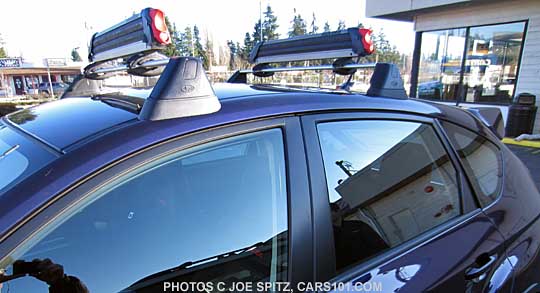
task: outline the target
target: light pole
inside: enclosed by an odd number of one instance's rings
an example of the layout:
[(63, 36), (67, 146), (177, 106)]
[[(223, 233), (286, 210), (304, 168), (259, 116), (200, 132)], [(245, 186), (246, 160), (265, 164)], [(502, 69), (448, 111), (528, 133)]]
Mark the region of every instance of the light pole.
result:
[(259, 6), (260, 10), (260, 19), (259, 23), (260, 27), (260, 42), (264, 41), (263, 40), (263, 31), (262, 14), (262, 0), (259, 0), (260, 8)]
[(49, 63), (49, 59), (48, 58), (44, 59), (46, 60), (47, 70), (49, 86), (49, 92), (52, 98), (54, 98), (54, 95), (52, 83), (50, 69)]

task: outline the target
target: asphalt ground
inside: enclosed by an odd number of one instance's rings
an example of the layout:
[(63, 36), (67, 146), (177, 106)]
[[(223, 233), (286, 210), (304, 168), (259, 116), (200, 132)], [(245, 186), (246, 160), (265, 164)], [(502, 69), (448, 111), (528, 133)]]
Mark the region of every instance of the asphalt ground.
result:
[(529, 169), (535, 182), (538, 189), (540, 190), (540, 148), (513, 144), (506, 144), (523, 162)]

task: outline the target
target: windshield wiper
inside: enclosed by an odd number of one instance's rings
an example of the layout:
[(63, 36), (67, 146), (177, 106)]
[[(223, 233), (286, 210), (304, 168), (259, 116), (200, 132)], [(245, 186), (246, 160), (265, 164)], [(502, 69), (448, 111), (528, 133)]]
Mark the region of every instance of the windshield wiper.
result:
[[(218, 260), (234, 256), (236, 256), (264, 245), (266, 242), (259, 242), (252, 245), (242, 248), (224, 253), (193, 261), (188, 261), (183, 263), (178, 266), (170, 268), (164, 270), (145, 277), (137, 281), (125, 289), (120, 292), (128, 292), (142, 288), (146, 286), (137, 286), (143, 283), (160, 277), (185, 270), (195, 265), (205, 263), (211, 260)], [(177, 275), (182, 275), (181, 273)]]

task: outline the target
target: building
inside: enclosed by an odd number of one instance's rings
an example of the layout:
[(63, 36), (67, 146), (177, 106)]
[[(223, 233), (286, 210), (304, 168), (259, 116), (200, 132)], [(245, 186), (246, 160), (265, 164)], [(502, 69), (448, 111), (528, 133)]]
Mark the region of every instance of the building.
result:
[[(492, 0), (488, 1), (472, 0), (405, 0), (401, 1), (389, 0), (366, 0), (366, 15), (370, 17), (413, 22), (416, 33), (411, 80), (410, 96), (444, 102), (479, 105), (495, 105), (501, 108), (506, 116), (508, 106), (515, 95), (525, 92), (535, 95), (537, 106), (540, 100), (540, 0)], [(540, 133), (540, 115), (536, 115), (534, 133)]]
[(28, 62), (21, 58), (0, 58), (0, 98), (8, 96), (30, 94), (37, 94), (40, 83), (44, 83), (50, 80), (53, 82), (63, 82), (68, 83), (72, 81), (74, 77), (81, 73), (82, 62), (71, 62), (64, 58), (49, 58), (45, 59), (41, 62)]

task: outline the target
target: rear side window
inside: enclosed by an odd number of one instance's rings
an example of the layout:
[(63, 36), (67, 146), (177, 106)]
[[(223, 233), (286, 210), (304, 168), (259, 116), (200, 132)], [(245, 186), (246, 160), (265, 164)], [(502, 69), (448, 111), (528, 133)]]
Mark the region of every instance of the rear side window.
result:
[(502, 165), (500, 151), (496, 145), (485, 138), (473, 132), (448, 122), (443, 122), (442, 124), (463, 163), (464, 168), (477, 195), (480, 202), (483, 206), (487, 205), (494, 201), (498, 196), (500, 192), (502, 183)]
[(318, 132), (324, 162), (333, 226), (336, 257), (336, 267), (338, 272), (413, 238), (461, 214), (460, 199), (455, 168), (431, 125), (413, 122), (378, 120), (360, 120), (323, 123), (318, 125)]
[[(16, 260), (28, 261), (49, 259), (55, 264), (61, 265), (72, 282), (82, 283), (92, 292), (164, 292), (164, 282), (183, 282), (226, 283), (230, 287), (230, 282), (286, 281), (288, 257), (287, 201), (284, 150), (281, 130), (273, 129), (217, 141), (183, 151), (148, 164), (96, 190), (80, 204), (61, 215), (9, 257), (12, 262)], [(27, 276), (3, 284), (13, 292), (48, 292), (47, 284), (33, 277)], [(218, 292), (218, 288), (198, 287), (193, 292)], [(233, 155), (225, 155), (231, 148), (235, 150)], [(11, 274), (15, 265), (6, 267)]]

